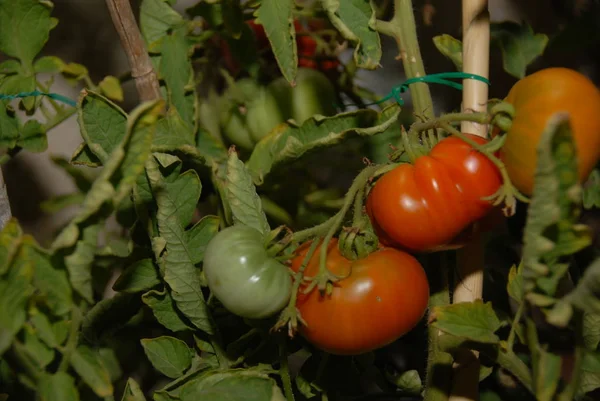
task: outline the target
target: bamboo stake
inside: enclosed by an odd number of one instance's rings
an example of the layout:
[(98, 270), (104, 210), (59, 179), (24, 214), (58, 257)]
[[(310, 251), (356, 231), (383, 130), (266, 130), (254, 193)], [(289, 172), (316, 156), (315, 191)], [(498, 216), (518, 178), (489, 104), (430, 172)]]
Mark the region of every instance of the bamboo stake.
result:
[[(463, 71), (489, 78), (489, 46), (490, 36), (489, 23), (488, 0), (462, 0), (463, 51)], [(477, 238), (457, 252), (458, 271), (455, 290), (452, 303), (469, 302), (482, 298), (484, 253), (483, 245), (481, 238)], [(480, 365), (477, 352), (469, 350), (463, 350), (455, 356), (455, 371), (452, 390), (449, 401), (456, 401), (479, 400), (478, 390)], [(488, 86), (481, 81), (466, 79), (463, 83), (463, 112), (479, 112), (486, 111), (488, 96)], [(461, 132), (487, 137), (487, 126), (473, 122), (466, 122), (461, 123)]]
[(3, 229), (7, 222), (11, 219), (12, 215), (8, 194), (6, 184), (5, 184), (2, 170), (0, 169), (0, 230)]

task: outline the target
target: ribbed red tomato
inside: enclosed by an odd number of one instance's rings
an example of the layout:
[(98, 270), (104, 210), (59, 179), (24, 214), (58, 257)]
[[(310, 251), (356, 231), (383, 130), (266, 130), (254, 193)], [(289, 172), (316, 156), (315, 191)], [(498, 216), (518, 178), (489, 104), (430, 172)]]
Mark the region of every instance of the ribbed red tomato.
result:
[[(340, 276), (350, 275), (334, 284), (331, 295), (322, 295), (316, 288), (308, 294), (303, 294), (306, 284), (302, 285), (298, 293), (297, 307), (307, 326), (301, 325), (300, 332), (307, 340), (318, 348), (337, 355), (356, 355), (382, 347), (394, 341), (415, 327), (424, 315), (427, 308), (429, 297), (429, 284), (425, 273), (419, 262), (411, 254), (391, 248), (382, 248), (361, 259), (353, 261), (345, 258), (339, 251), (338, 240), (334, 238), (328, 245), (327, 268), (333, 273)], [(305, 277), (315, 277), (319, 270), (319, 246), (304, 271)], [(292, 262), (292, 270), (298, 271), (311, 244), (305, 243), (296, 251), (296, 255)]]
[[(474, 150), (469, 144), (457, 137), (448, 137), (439, 142), (428, 155), (417, 158), (414, 164), (402, 164), (384, 175), (377, 181), (367, 197), (367, 212), (382, 243), (397, 246), (411, 251), (428, 252), (447, 249), (455, 244), (457, 236), (467, 233), (471, 224), (484, 217), (493, 207), (491, 202), (482, 200), (482, 198), (494, 194), (502, 184), (502, 178), (496, 166), (484, 155)], [(479, 144), (487, 143), (486, 139), (473, 135), (468, 136)]]

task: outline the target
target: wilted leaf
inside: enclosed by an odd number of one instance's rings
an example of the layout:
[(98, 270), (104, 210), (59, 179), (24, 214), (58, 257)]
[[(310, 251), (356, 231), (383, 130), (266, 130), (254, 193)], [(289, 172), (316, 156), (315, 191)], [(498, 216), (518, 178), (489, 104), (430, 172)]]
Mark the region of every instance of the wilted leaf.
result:
[(174, 332), (181, 331), (190, 330), (194, 328), (188, 326), (184, 321), (177, 310), (173, 300), (167, 290), (160, 292), (153, 290), (142, 295), (142, 301), (149, 306), (158, 322), (168, 329)]
[(58, 372), (54, 374), (43, 374), (38, 383), (38, 393), (41, 401), (80, 401), (79, 393), (75, 384), (74, 378), (66, 372)]
[(293, 21), (293, 12), (294, 2), (291, 0), (263, 0), (255, 14), (256, 16), (256, 23), (262, 24), (280, 69), (287, 81), (291, 83), (295, 81), (298, 65), (298, 60), (297, 47), (295, 41), (296, 36)]
[(252, 180), (252, 178), (243, 162), (238, 159), (236, 151), (231, 151), (229, 157), (227, 167), (227, 182), (226, 186), (227, 192), (227, 200), (232, 211), (234, 223), (246, 225), (255, 229), (266, 236), (271, 230), (265, 214), (262, 208), (262, 204)]
[(182, 341), (173, 337), (163, 336), (158, 338), (148, 339), (142, 339), (141, 343), (144, 349), (146, 355), (154, 367), (157, 370), (166, 376), (175, 379), (182, 375), (190, 366), (192, 361), (193, 351)]
[(113, 286), (113, 289), (120, 292), (131, 293), (146, 291), (156, 286), (161, 283), (157, 270), (153, 263), (152, 259), (147, 258), (137, 261), (131, 265), (122, 273)]
[(382, 54), (380, 38), (379, 33), (372, 28), (376, 18), (375, 10), (371, 2), (363, 0), (348, 0), (344, 1), (334, 0), (322, 0), (322, 4), (328, 15), (331, 22), (340, 32), (344, 38), (355, 44), (354, 59), (358, 67), (372, 70), (378, 68)]
[(501, 323), (493, 309), (491, 303), (484, 303), (479, 300), (469, 303), (458, 303), (445, 306), (437, 306), (433, 308), (431, 315), (432, 325), (442, 331), (451, 335), (468, 339), (482, 343), (487, 343), (494, 344), (499, 342), (499, 337), (494, 333), (500, 328)]
[(542, 55), (548, 43), (548, 36), (544, 34), (535, 34), (531, 26), (527, 24), (522, 25), (511, 21), (507, 21), (501, 23), (491, 24), (490, 29), (491, 39), (499, 45), (503, 55), (503, 65), (506, 72), (519, 79), (525, 77), (527, 67), (541, 55)]
[(352, 135), (368, 136), (380, 133), (396, 122), (400, 113), (400, 108), (395, 104), (378, 113), (371, 109), (363, 109), (356, 111), (342, 113), (332, 117), (317, 118), (310, 118), (300, 126), (282, 124), (278, 130), (274, 131), (257, 143), (247, 163), (247, 167), (251, 174), (256, 185), (261, 185), (264, 181), (265, 177), (274, 167), (287, 161), (294, 160), (300, 157), (309, 151), (318, 148), (335, 145)]
[(458, 71), (462, 71), (463, 64), (462, 57), (463, 46), (461, 41), (447, 34), (443, 34), (434, 37), (433, 40), (434, 44), (440, 53), (452, 61)]
[(113, 395), (113, 387), (110, 379), (110, 375), (100, 358), (98, 352), (86, 346), (79, 346), (71, 355), (71, 365), (75, 371), (92, 390), (100, 397), (108, 397)]

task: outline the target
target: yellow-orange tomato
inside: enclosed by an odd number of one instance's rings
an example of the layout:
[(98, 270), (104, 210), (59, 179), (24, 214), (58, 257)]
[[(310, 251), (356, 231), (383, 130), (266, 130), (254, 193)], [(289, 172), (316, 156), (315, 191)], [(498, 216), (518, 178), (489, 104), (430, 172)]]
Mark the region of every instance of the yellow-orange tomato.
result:
[[(348, 276), (335, 283), (331, 295), (323, 295), (316, 289), (307, 294), (303, 294), (307, 284), (303, 284), (300, 288), (296, 305), (307, 326), (301, 325), (300, 332), (310, 342), (318, 348), (337, 355), (358, 355), (388, 345), (415, 327), (425, 313), (429, 298), (429, 285), (425, 272), (416, 258), (405, 252), (391, 248), (382, 248), (361, 259), (353, 261), (345, 258), (339, 251), (338, 240), (334, 238), (329, 242), (326, 263), (327, 268), (333, 273), (340, 276)], [(315, 277), (319, 271), (320, 245), (310, 259), (304, 273), (308, 277)], [(298, 271), (309, 248), (310, 243), (305, 243), (298, 250), (292, 262), (292, 270)]]
[(509, 175), (516, 188), (526, 195), (532, 194), (537, 158), (537, 145), (550, 117), (555, 113), (563, 111), (569, 113), (573, 135), (577, 150), (579, 178), (583, 183), (600, 159), (600, 91), (593, 82), (579, 72), (565, 68), (547, 68), (527, 76), (516, 83), (504, 100), (515, 107), (515, 115), (504, 146), (500, 151), (500, 156), (506, 166)]

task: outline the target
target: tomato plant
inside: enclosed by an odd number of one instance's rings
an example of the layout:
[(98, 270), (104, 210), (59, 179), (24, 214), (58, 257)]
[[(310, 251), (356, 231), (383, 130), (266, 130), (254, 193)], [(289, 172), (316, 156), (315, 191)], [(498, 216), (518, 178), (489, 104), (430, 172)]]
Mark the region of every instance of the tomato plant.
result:
[(291, 283), (291, 278), (285, 266), (268, 255), (261, 238), (260, 233), (253, 228), (241, 225), (234, 225), (221, 231), (211, 240), (206, 249), (204, 260), (204, 272), (210, 290), (228, 310), (239, 316), (254, 319), (259, 319), (271, 316), (283, 308), (290, 297)]
[[(315, 289), (307, 294), (300, 293), (296, 304), (302, 319), (307, 323), (300, 328), (303, 336), (317, 347), (333, 354), (346, 355), (361, 354), (387, 345), (413, 329), (424, 315), (429, 300), (429, 285), (423, 268), (415, 258), (407, 253), (391, 248), (382, 248), (370, 254), (365, 258), (353, 261), (346, 258), (340, 253), (337, 239), (332, 239), (328, 245), (326, 266), (334, 274), (347, 277), (335, 283), (330, 295), (324, 295)], [(300, 267), (309, 248), (308, 243), (301, 246), (292, 262), (292, 270), (297, 271)], [(305, 270), (305, 276), (312, 277), (319, 272), (319, 257), (317, 253), (312, 256)], [(300, 291), (306, 290), (306, 286), (301, 286)]]
[[(481, 199), (495, 194), (501, 184), (501, 177), (496, 167), (483, 155), (475, 150), (464, 141), (456, 137), (449, 137), (439, 142), (428, 155), (417, 158), (413, 164), (402, 164), (378, 179), (368, 195), (367, 207), (374, 225), (387, 244), (395, 244), (403, 248), (414, 251), (435, 251), (446, 247), (472, 223), (484, 217), (492, 208), (492, 202)], [(474, 136), (470, 137), (479, 144), (484, 144), (487, 140)]]
[(518, 81), (511, 89), (504, 100), (514, 106), (514, 116), (510, 130), (506, 134), (506, 141), (499, 153), (515, 186), (526, 195), (532, 194), (537, 156), (537, 146), (550, 117), (557, 112), (568, 112), (577, 149), (579, 181), (584, 182), (600, 159), (600, 89), (588, 78), (575, 70), (564, 68), (548, 68), (536, 72)]

